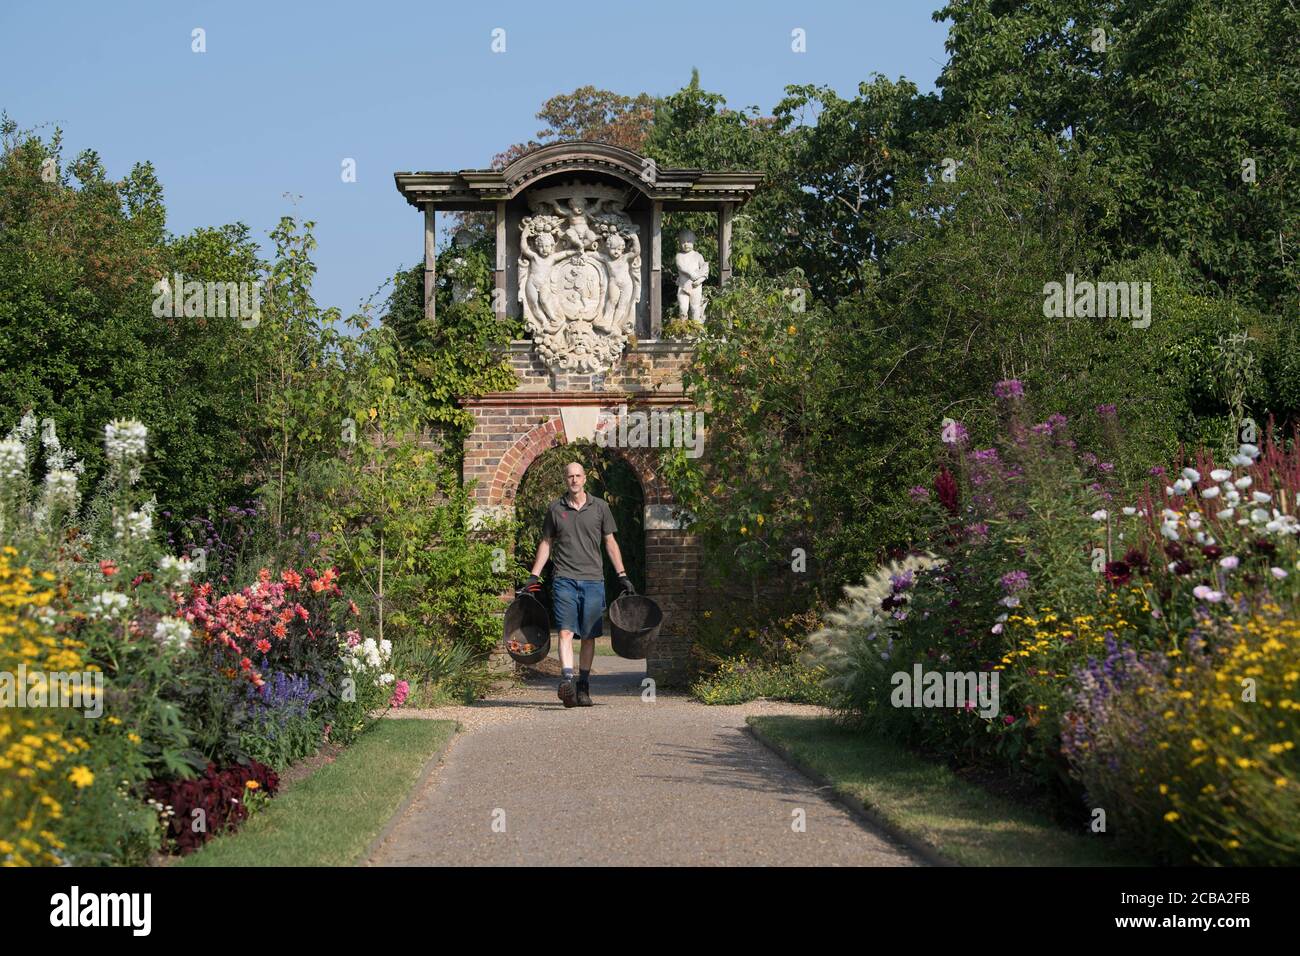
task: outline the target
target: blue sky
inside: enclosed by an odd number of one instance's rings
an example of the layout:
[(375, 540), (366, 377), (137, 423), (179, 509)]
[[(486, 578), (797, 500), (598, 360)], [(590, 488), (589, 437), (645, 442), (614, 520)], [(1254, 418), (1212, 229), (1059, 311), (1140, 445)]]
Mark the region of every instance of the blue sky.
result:
[[(537, 110), (548, 96), (590, 84), (628, 94), (673, 92), (699, 67), (703, 87), (725, 95), (730, 106), (771, 109), (790, 83), (822, 83), (847, 96), (874, 72), (905, 77), (930, 91), (944, 59), (946, 25), (930, 19), (940, 0), (813, 2), (486, 3), (392, 2), (188, 2), (21, 2), (0, 3), (0, 105), (23, 129), (46, 124), (64, 129), (66, 159), (88, 146), (98, 151), (112, 176), (124, 175), (135, 161), (152, 161), (163, 185), (172, 233), (241, 220), (262, 243), (283, 213), (317, 221), (317, 301), (351, 312), (392, 273), (422, 257), (422, 223), (393, 187), (393, 171), (486, 167), (495, 153), (538, 132)], [(344, 184), (340, 174), (344, 158), (356, 159), (357, 182)], [(806, 31), (807, 53), (791, 52), (791, 30)], [(205, 29), (207, 52), (191, 52), (191, 31)], [(505, 53), (491, 51), (492, 30), (505, 29)]]

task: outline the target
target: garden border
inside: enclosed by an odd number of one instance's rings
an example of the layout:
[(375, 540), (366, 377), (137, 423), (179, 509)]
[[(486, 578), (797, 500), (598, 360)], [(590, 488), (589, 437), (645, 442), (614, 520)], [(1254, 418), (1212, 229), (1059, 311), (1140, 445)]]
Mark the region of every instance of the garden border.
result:
[(746, 726), (752, 736), (786, 763), (829, 792), (834, 800), (843, 806), (857, 819), (881, 831), (907, 848), (929, 865), (941, 867), (960, 867), (961, 864), (945, 856), (935, 847), (916, 835), (900, 828), (886, 820), (863, 801), (839, 790), (831, 779), (825, 776), (783, 748), (747, 719)]
[[(455, 730), (441, 747), (430, 756), (421, 770), (417, 779), (406, 796), (362, 854), (353, 862), (352, 866), (371, 866), (370, 862), (382, 844), (392, 833), (423, 790), (453, 743), (465, 733), (464, 724), (457, 719)], [(444, 718), (412, 718), (391, 717), (382, 719), (446, 719)]]

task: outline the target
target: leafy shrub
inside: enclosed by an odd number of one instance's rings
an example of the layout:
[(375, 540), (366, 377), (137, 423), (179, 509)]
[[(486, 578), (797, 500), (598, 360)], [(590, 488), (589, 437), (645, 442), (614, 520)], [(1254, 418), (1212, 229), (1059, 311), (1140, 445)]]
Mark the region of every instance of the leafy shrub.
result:
[(797, 663), (769, 664), (738, 659), (726, 660), (711, 676), (691, 684), (690, 692), (696, 699), (705, 704), (739, 704), (760, 698), (823, 705), (830, 703), (831, 696), (821, 685), (822, 672)]
[(166, 847), (182, 854), (193, 852), (217, 834), (237, 829), (249, 815), (248, 803), (251, 794), (258, 793), (274, 796), (279, 786), (279, 776), (270, 768), (253, 760), (247, 764), (219, 769), (211, 763), (196, 778), (172, 781), (151, 781), (147, 788), (150, 802), (166, 820)]

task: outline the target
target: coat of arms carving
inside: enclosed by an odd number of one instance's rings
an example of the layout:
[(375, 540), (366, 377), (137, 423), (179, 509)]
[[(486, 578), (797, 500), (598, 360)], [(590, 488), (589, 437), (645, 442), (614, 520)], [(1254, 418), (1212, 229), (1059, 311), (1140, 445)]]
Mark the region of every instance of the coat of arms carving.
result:
[(525, 320), (540, 357), (551, 369), (575, 372), (603, 372), (616, 363), (635, 327), (637, 306), (641, 296), (641, 246), (637, 227), (624, 209), (630, 198), (626, 191), (606, 185), (573, 183), (563, 186), (534, 190), (526, 196), (532, 214), (521, 220), (519, 294)]

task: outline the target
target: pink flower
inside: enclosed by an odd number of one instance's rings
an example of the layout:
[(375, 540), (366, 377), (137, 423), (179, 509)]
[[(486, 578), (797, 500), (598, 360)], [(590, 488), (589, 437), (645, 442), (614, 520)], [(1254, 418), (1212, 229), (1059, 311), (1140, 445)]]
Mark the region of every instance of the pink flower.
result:
[(403, 680), (398, 680), (395, 685), (394, 692), (389, 702), (389, 707), (398, 707), (402, 706), (409, 696), (409, 685), (407, 681)]

